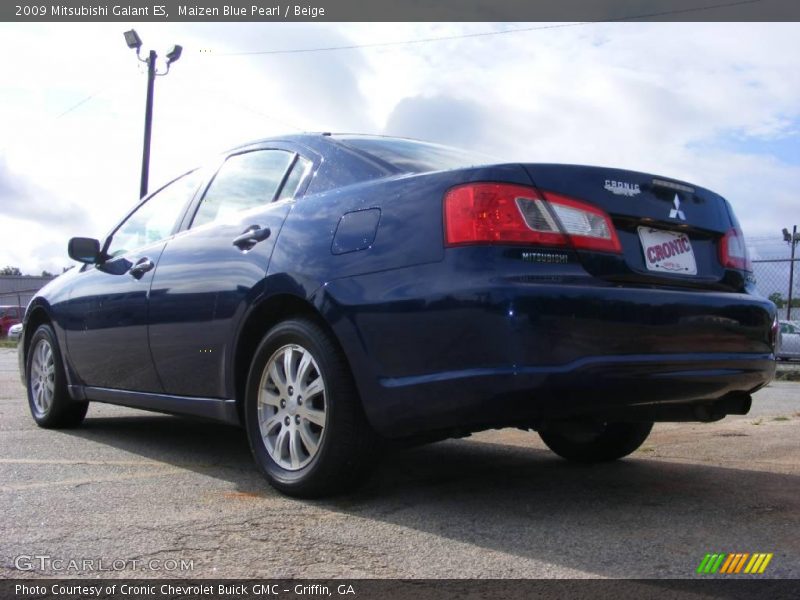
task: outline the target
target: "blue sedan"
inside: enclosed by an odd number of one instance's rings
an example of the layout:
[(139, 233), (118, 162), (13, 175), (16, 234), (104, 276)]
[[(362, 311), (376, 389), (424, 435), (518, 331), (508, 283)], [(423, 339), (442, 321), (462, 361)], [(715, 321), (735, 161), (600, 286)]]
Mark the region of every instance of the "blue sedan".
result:
[(361, 479), (388, 440), (436, 440), (509, 425), (535, 431), (559, 456), (582, 463), (615, 460), (636, 450), (657, 421), (711, 421), (750, 410), (751, 395), (774, 377), (777, 326), (775, 305), (756, 294), (742, 231), (728, 201), (710, 190), (674, 179), (639, 172), (585, 166), (519, 163), (489, 164), (485, 158), (447, 147), (404, 139), (350, 135), (308, 134), (259, 141), (229, 151), (214, 162), (184, 174), (141, 200), (104, 239), (72, 238), (67, 252), (81, 264), (42, 288), (27, 309), (18, 357), (33, 419), (44, 428), (79, 426), (91, 401), (237, 423), (245, 428), (256, 464), (274, 487), (290, 495), (312, 497), (343, 491)]

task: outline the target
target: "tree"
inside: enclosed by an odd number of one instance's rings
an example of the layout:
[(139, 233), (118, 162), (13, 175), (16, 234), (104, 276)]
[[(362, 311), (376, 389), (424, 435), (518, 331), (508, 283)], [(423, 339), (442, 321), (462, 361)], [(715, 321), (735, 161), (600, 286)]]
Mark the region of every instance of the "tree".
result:
[(786, 300), (782, 296), (781, 292), (774, 292), (767, 297), (779, 308), (783, 308), (786, 304)]
[(41, 273), (41, 277), (53, 277), (53, 274), (46, 270), (43, 270)]
[(0, 276), (21, 276), (22, 274), (19, 268), (10, 266), (7, 266), (0, 270)]

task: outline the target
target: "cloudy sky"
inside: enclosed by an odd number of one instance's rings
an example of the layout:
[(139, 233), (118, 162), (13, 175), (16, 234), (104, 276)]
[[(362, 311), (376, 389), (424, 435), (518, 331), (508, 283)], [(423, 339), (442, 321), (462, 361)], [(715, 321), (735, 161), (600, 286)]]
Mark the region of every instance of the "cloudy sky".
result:
[(505, 160), (583, 163), (635, 169), (687, 180), (718, 191), (733, 203), (746, 234), (761, 248), (785, 254), (785, 243), (767, 244), (784, 227), (800, 222), (800, 23), (627, 23), (579, 25), (426, 43), (292, 54), (252, 54), (256, 52), (373, 44), (530, 27), (538, 24), (136, 24), (0, 24), (0, 86), (0, 266), (12, 265), (32, 274), (69, 266), (65, 245), (71, 235), (102, 236), (138, 197), (146, 76), (121, 34), (135, 26), (146, 46), (164, 54), (174, 42), (184, 46), (183, 56), (167, 77), (157, 78), (150, 189), (218, 151), (247, 140), (296, 131), (336, 131), (398, 134), (479, 150)]

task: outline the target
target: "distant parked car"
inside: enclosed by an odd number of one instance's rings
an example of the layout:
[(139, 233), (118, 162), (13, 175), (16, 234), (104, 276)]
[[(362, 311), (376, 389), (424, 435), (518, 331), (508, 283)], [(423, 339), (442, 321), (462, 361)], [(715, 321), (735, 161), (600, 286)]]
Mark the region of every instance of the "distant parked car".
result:
[(17, 324), (13, 325), (9, 328), (8, 333), (8, 340), (13, 341), (18, 341), (20, 338), (22, 333), (23, 327), (22, 322)]
[(781, 360), (800, 360), (800, 324), (792, 321), (780, 321), (780, 333), (776, 353), (776, 357)]
[(83, 264), (46, 285), (29, 305), (19, 357), (33, 419), (42, 427), (71, 427), (83, 421), (90, 400), (243, 424), (257, 464), (274, 487), (293, 495), (312, 496), (342, 490), (370, 465), (383, 437), (413, 441), (443, 439), (495, 427), (534, 429), (557, 455), (579, 462), (609, 461), (628, 455), (642, 445), (655, 421), (712, 421), (749, 411), (752, 393), (771, 381), (775, 371), (776, 305), (756, 293), (744, 237), (730, 205), (722, 196), (696, 185), (646, 173), (596, 167), (523, 163), (485, 164), (485, 158), (433, 144), (391, 138), (321, 134), (259, 141), (230, 151), (213, 164), (182, 176), (146, 197), (103, 239), (72, 238), (68, 255)]
[(12, 305), (4, 305), (0, 307), (0, 337), (6, 336), (11, 326), (21, 322), (24, 311), (23, 307)]

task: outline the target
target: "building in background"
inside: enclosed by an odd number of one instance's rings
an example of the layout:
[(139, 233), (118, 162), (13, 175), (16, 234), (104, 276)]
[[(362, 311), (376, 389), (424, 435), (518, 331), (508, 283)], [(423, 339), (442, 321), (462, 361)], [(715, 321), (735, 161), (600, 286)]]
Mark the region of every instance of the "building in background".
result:
[(26, 307), (35, 294), (47, 283), (52, 280), (54, 276), (22, 276), (11, 275), (9, 276), (0, 276), (0, 305), (12, 305)]

